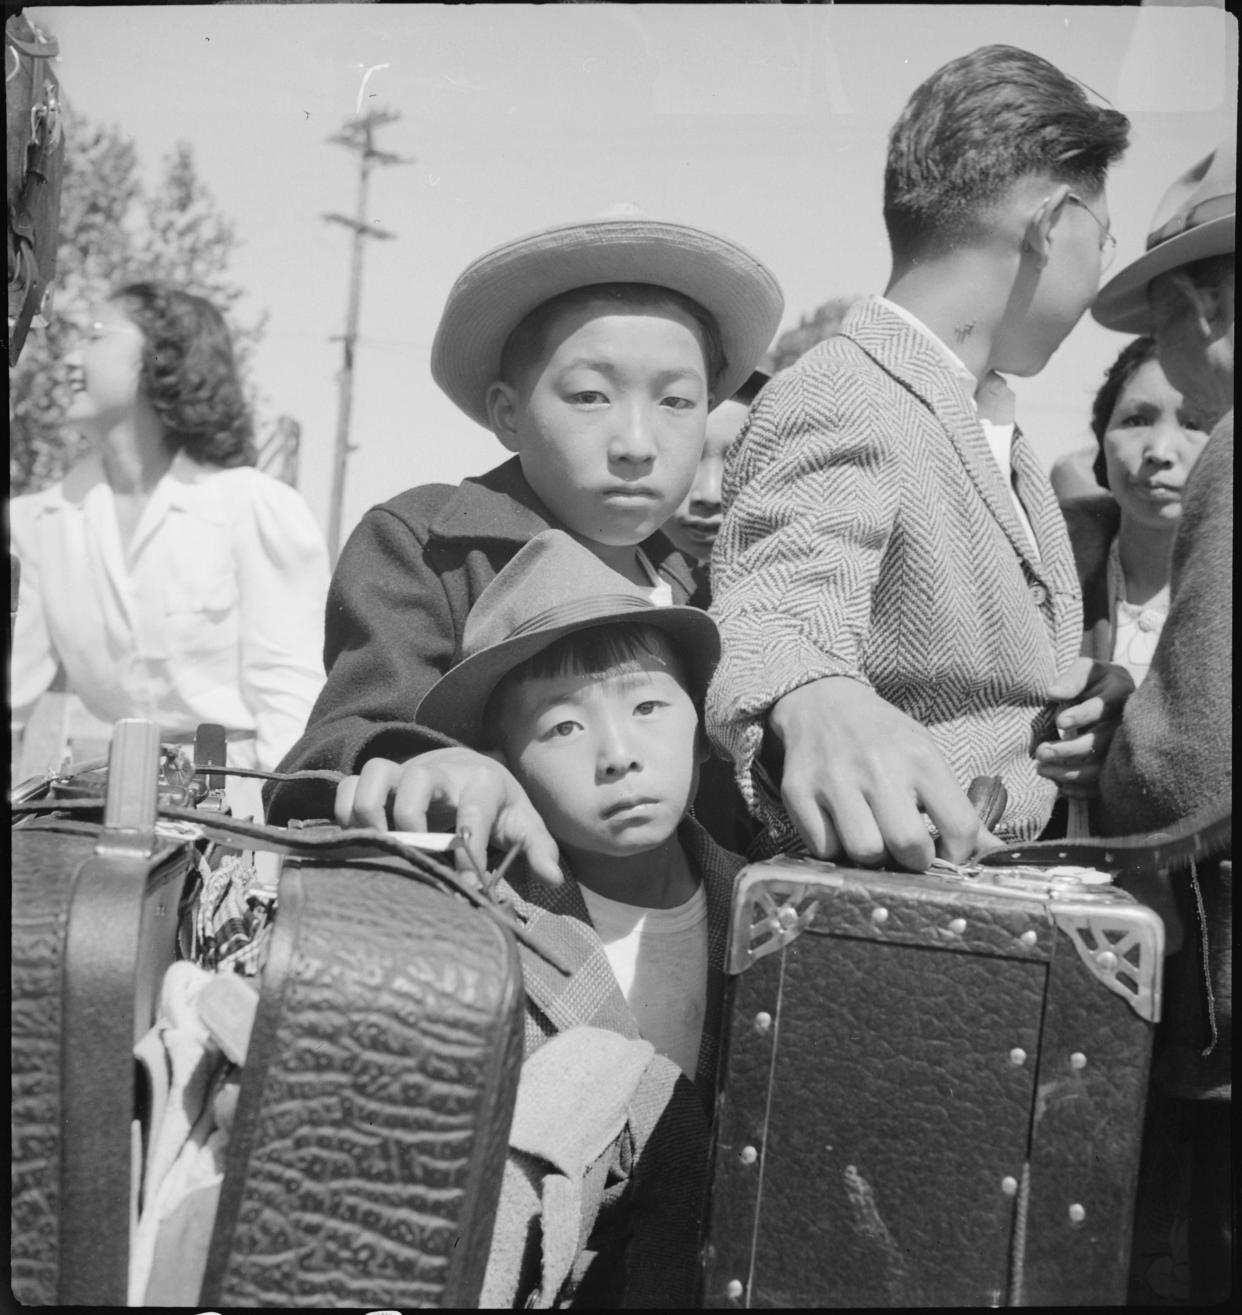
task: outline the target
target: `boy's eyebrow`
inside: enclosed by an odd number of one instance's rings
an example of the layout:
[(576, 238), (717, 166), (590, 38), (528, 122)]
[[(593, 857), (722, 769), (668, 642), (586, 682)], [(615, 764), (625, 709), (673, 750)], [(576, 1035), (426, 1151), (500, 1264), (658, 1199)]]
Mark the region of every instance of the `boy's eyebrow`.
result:
[[(565, 363), (564, 369), (582, 368), (593, 369), (613, 377), (617, 372), (617, 367), (613, 362), (595, 357), (575, 356)], [(683, 378), (698, 379), (701, 373), (692, 368), (671, 367), (657, 373), (656, 377), (659, 382), (667, 382)]]
[[(584, 688), (583, 679), (584, 673), (573, 673), (565, 677), (579, 682), (575, 687), (558, 686), (536, 702), (531, 710), (533, 716), (538, 717), (557, 704), (580, 705), (583, 701), (580, 693)], [(585, 681), (593, 683), (614, 683), (623, 692), (637, 688), (649, 683), (652, 673), (645, 670), (586, 674)]]

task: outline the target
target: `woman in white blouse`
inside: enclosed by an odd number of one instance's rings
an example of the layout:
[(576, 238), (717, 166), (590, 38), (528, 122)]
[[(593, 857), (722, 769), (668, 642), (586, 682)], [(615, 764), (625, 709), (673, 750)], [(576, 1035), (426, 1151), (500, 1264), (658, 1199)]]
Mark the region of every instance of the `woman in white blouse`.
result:
[(273, 768), (300, 734), (324, 679), (321, 644), (329, 566), (323, 537), (303, 498), (293, 489), (253, 468), (252, 433), (225, 320), (209, 302), (166, 284), (136, 283), (119, 289), (99, 310), (87, 343), (69, 359), (74, 396), (64, 421), (91, 439), (93, 448), (58, 484), (10, 502), (11, 539), (23, 572), (12, 654), (11, 699), (16, 727), (54, 682), (79, 696), (90, 713), (108, 723), (126, 716), (157, 720), (164, 740), (191, 740), (199, 722), (217, 722), (227, 728), (233, 765)]
[(1063, 506), (1074, 548), (1083, 592), (1085, 655), (1126, 666), (1138, 686), (1147, 673), (1168, 609), (1172, 544), (1180, 520), (1184, 485), (1208, 439), (1207, 427), (1189, 411), (1160, 368), (1153, 339), (1144, 336), (1128, 343), (1110, 369), (1093, 403), (1092, 428), (1100, 447), (1092, 471), (1107, 495), (1074, 499)]

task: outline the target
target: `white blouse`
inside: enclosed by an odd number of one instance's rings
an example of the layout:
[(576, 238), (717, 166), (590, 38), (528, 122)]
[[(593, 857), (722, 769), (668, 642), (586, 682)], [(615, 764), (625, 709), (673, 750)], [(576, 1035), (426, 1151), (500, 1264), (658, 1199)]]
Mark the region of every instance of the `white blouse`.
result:
[(198, 464), (181, 451), (146, 503), (127, 552), (122, 547), (114, 497), (97, 452), (80, 461), (59, 484), (9, 503), (11, 543), (22, 567), (11, 667), (11, 704), (17, 729), (63, 665), (69, 686), (94, 716), (109, 722), (125, 717), (153, 718), (166, 736), (191, 736), (200, 722), (219, 722), (231, 733), (230, 761), (271, 770), (299, 737), (324, 679), (322, 660), (324, 614), (329, 570), (323, 535), (299, 492), (252, 467), (225, 469)]

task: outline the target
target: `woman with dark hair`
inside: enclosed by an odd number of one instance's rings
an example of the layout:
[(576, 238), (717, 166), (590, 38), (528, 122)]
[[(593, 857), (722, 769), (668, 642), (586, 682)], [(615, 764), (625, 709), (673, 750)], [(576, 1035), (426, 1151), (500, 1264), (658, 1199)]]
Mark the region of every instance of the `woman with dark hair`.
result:
[(234, 765), (273, 768), (300, 734), (324, 678), (321, 653), (328, 564), (324, 539), (304, 500), (294, 489), (255, 469), (252, 432), (228, 329), (210, 302), (169, 285), (143, 282), (121, 287), (99, 308), (85, 344), (68, 358), (73, 397), (64, 421), (91, 439), (91, 450), (53, 487), (11, 501), (11, 539), (22, 566), (22, 590), (11, 657), (14, 724), (22, 723), (39, 697), (55, 684), (79, 696), (89, 713), (107, 723), (128, 716), (157, 720), (164, 740), (190, 739), (202, 721), (226, 726)]
[(1092, 405), (1092, 429), (1099, 447), (1092, 470), (1098, 483), (1108, 493), (1069, 500), (1063, 506), (1083, 587), (1084, 654), (1125, 666), (1139, 685), (1146, 674), (1168, 610), (1172, 542), (1180, 519), (1184, 484), (1208, 438), (1207, 428), (1188, 409), (1161, 369), (1152, 337), (1131, 340), (1109, 369)]

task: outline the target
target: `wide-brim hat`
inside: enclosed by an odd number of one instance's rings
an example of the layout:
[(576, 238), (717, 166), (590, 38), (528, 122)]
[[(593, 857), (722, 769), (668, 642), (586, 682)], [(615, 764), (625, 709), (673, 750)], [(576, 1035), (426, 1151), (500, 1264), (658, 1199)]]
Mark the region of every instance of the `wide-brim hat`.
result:
[(1236, 210), (1236, 138), (1232, 136), (1178, 178), (1166, 193), (1153, 219), (1144, 254), (1112, 278), (1099, 293), (1092, 308), (1092, 316), (1106, 328), (1137, 334), (1152, 332), (1153, 320), (1147, 289), (1155, 277), (1198, 260), (1235, 251)]
[(430, 689), (417, 708), (416, 721), (475, 747), (482, 743), (483, 717), (488, 701), (503, 676), (565, 635), (591, 627), (625, 621), (653, 627), (667, 634), (681, 659), (696, 699), (704, 695), (720, 653), (719, 633), (713, 620), (703, 610), (685, 606), (660, 606), (563, 531), (548, 530), (529, 540), (483, 590), (467, 617), (462, 644), (463, 658)]
[(501, 352), (511, 332), (527, 314), (551, 298), (574, 289), (604, 283), (642, 283), (672, 289), (696, 301), (713, 316), (720, 330), (726, 365), (713, 390), (716, 404), (731, 397), (759, 362), (779, 327), (785, 300), (773, 275), (761, 261), (736, 243), (698, 228), (649, 218), (633, 207), (616, 207), (625, 213), (608, 213), (586, 221), (552, 226), (507, 242), (472, 261), (450, 290), (432, 346), (431, 373), (438, 385), (468, 415), (487, 428), (486, 392), (499, 375)]

